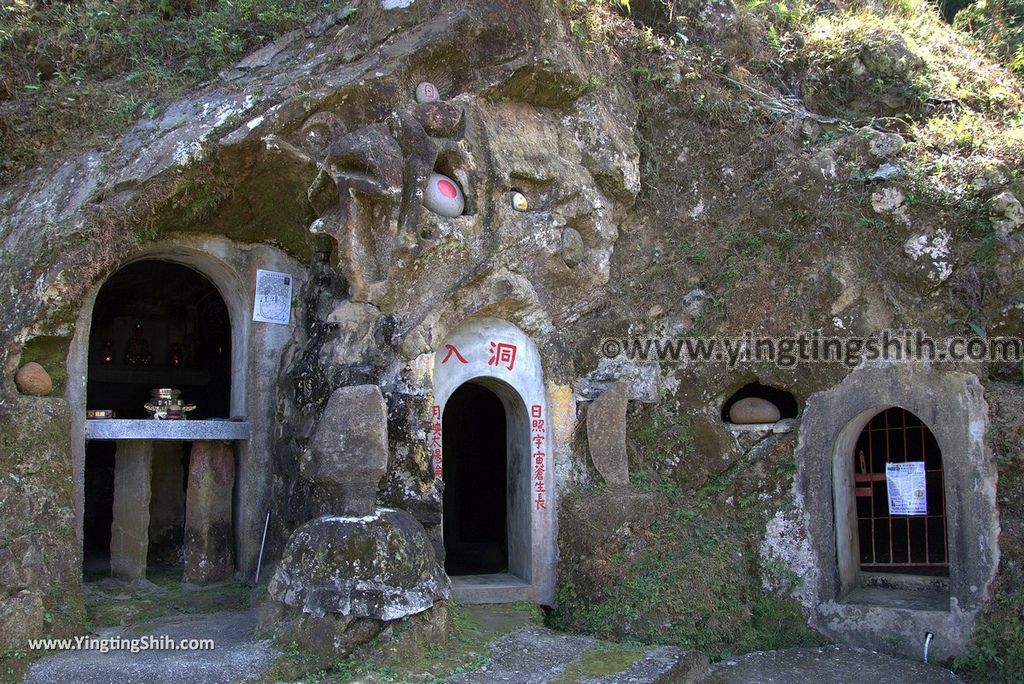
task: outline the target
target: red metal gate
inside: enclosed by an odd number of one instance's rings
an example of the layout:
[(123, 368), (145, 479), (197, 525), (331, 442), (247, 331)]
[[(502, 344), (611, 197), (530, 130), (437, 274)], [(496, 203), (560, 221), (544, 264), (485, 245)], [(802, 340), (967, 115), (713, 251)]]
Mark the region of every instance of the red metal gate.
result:
[[(859, 436), (853, 455), (853, 461), (861, 568), (865, 570), (886, 571), (911, 571), (915, 569), (932, 574), (948, 572), (948, 564), (942, 458), (937, 441), (926, 425), (912, 413), (901, 408), (891, 408), (873, 417)], [(927, 515), (891, 515), (889, 509), (886, 463), (899, 463), (923, 460), (925, 467)]]

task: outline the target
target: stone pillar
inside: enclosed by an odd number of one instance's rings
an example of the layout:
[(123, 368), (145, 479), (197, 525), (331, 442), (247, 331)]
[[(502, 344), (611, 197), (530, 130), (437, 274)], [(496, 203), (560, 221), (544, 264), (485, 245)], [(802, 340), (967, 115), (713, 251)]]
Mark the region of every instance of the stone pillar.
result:
[(233, 490), (235, 475), (235, 459), (231, 444), (223, 441), (195, 441), (192, 446), (186, 500), (185, 533), (185, 558), (184, 581), (205, 584), (231, 578), (234, 571), (232, 515)]
[(137, 579), (145, 577), (148, 552), (152, 461), (152, 442), (141, 440), (118, 441), (115, 462), (113, 505), (113, 521), (111, 527), (111, 537), (110, 562), (112, 575), (122, 579)]

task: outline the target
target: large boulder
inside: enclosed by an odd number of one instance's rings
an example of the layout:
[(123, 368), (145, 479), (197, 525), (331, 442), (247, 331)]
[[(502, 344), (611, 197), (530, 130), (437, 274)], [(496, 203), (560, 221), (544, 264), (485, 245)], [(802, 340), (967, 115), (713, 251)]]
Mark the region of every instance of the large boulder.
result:
[(324, 516), (306, 523), (292, 534), (268, 589), (274, 599), (318, 618), (330, 613), (356, 618), (371, 618), (383, 621), (397, 620), (426, 610), (450, 595), (450, 582), (437, 562), (432, 545), (422, 525), (405, 511), (379, 509), (371, 515), (360, 517)]
[(360, 385), (337, 388), (332, 394), (312, 436), (310, 446), (300, 461), (300, 475), (314, 485), (314, 495), (322, 514), (365, 516), (373, 513), (378, 485), (386, 470), (388, 461), (387, 407), (379, 387), (375, 385)]

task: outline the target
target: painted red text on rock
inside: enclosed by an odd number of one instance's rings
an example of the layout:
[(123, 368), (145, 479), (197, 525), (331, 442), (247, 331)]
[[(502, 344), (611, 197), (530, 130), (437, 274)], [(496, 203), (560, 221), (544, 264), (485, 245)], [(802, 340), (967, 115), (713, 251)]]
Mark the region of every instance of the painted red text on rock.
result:
[(512, 371), (515, 363), (517, 352), (517, 346), (513, 344), (505, 342), (497, 342), (491, 341), (490, 345), (488, 365), (494, 366), (505, 365), (509, 371)]
[(430, 445), (429, 450), (433, 472), (436, 478), (442, 478), (442, 436), (441, 413), (440, 406), (435, 404), (432, 408), (430, 436)]
[(534, 504), (536, 510), (546, 510), (545, 467), (546, 469), (544, 444), (546, 436), (545, 425), (542, 406), (534, 403), (531, 407), (531, 440), (533, 451), (533, 491), (535, 495)]

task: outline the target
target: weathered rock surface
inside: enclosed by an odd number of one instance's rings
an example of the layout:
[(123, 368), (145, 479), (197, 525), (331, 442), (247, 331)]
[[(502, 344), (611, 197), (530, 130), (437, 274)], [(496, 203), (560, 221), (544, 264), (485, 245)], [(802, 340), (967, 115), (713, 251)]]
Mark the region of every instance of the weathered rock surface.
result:
[(781, 416), (779, 409), (770, 401), (757, 397), (747, 397), (738, 401), (730, 408), (729, 415), (731, 423), (741, 424), (773, 423), (779, 420)]
[(41, 365), (35, 362), (28, 362), (20, 368), (15, 377), (15, 382), (20, 392), (23, 394), (35, 396), (45, 396), (50, 394), (53, 389), (53, 384), (49, 375)]
[(634, 491), (630, 488), (620, 488), (610, 491), (599, 492), (590, 496), (576, 498), (569, 503), (570, 513), (564, 520), (572, 526), (573, 532), (584, 548), (592, 548), (604, 543), (620, 532), (627, 526), (633, 531), (650, 527), (663, 512), (663, 499), (657, 492)]
[(1005, 235), (1018, 230), (1024, 225), (1024, 207), (1014, 194), (1007, 190), (996, 195), (989, 201), (989, 205), (991, 213), (990, 218), (995, 229)]
[(626, 449), (626, 411), (628, 404), (628, 383), (620, 380), (609, 386), (608, 390), (596, 399), (589, 408), (587, 415), (587, 438), (591, 456), (594, 466), (609, 485), (620, 486), (629, 484), (628, 459)]
[(325, 516), (306, 523), (292, 534), (268, 589), (274, 599), (318, 618), (330, 613), (352, 618), (370, 618), (382, 621), (391, 621), (424, 611), (450, 595), (450, 582), (436, 561), (432, 546), (421, 524), (405, 511), (379, 509), (372, 514), (362, 517)]
[(341, 387), (334, 391), (315, 430), (309, 448), (300, 462), (300, 471), (303, 477), (313, 483), (321, 513), (355, 516), (370, 515), (374, 509), (378, 484), (386, 471), (388, 460), (387, 408), (379, 387), (374, 384), (351, 387)]
[(938, 666), (916, 661), (900, 659), (859, 648), (834, 645), (820, 648), (801, 648), (750, 654), (722, 661), (710, 667), (706, 676), (700, 680), (703, 684), (815, 684), (821, 682), (836, 684), (903, 684), (910, 682), (925, 684), (961, 684), (962, 680), (950, 671)]
[[(588, 637), (572, 636), (537, 627), (519, 630), (491, 643), (489, 662), (478, 670), (453, 677), (448, 681), (454, 684), (488, 684), (499, 682), (510, 684), (541, 684), (572, 681), (600, 684), (687, 684), (696, 681), (707, 666), (707, 656), (675, 647), (663, 646), (631, 654)], [(600, 666), (593, 668), (607, 671), (612, 661), (622, 668), (610, 674), (592, 672), (589, 665), (600, 661)]]
[(226, 580), (232, 576), (234, 568), (233, 548), (234, 540), (232, 523), (233, 501), (232, 495), (235, 478), (235, 458), (231, 445), (226, 442), (193, 442), (189, 467), (185, 523), (185, 581), (201, 584)]
[(26, 640), (41, 633), (44, 623), (44, 605), (40, 594), (26, 589), (6, 598), (0, 598), (0, 646), (12, 649), (22, 649), (26, 647)]

